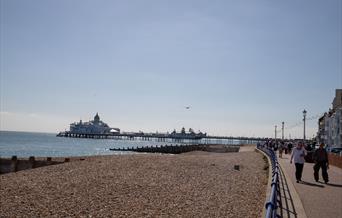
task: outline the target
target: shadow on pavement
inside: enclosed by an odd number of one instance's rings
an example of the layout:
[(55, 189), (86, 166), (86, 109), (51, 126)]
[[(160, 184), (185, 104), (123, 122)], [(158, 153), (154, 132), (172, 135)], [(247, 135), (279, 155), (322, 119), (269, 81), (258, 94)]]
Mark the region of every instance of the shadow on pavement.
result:
[(279, 187), (280, 197), (279, 202), (280, 204), (278, 208), (278, 216), (281, 217), (292, 217), (297, 218), (297, 212), (296, 212), (292, 196), (289, 190), (288, 184), (283, 172), (283, 170), (284, 169), (280, 168), (280, 182)]
[(309, 182), (303, 181), (299, 183), (302, 184), (312, 186), (323, 188), (324, 188), (324, 185), (321, 185)]
[(330, 186), (342, 188), (342, 185), (340, 184), (338, 184), (330, 183), (329, 182), (325, 185)]
[(323, 181), (318, 181), (318, 183), (324, 184), (329, 186), (336, 187), (341, 187), (342, 189), (342, 185), (340, 184), (328, 183), (330, 182), (326, 183), (322, 182)]

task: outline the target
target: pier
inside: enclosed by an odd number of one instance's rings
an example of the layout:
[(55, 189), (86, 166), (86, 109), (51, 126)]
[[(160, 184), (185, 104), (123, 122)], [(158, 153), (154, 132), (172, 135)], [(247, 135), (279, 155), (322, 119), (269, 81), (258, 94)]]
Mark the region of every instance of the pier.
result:
[[(193, 136), (188, 134), (184, 135), (175, 135), (164, 133), (106, 133), (102, 134), (96, 133), (75, 133), (68, 131), (57, 133), (57, 137), (67, 137), (78, 138), (101, 139), (108, 139), (129, 140), (152, 141), (164, 142), (169, 141), (183, 143), (181, 142), (186, 142), (195, 143), (201, 140), (204, 144), (208, 144), (212, 143), (212, 140), (216, 140), (216, 144), (233, 144), (233, 141), (238, 141), (238, 144), (257, 144), (258, 142), (262, 142), (266, 140), (265, 138), (251, 137), (245, 137), (223, 136), (212, 136), (208, 135), (198, 136)], [(226, 143), (223, 142), (226, 141)]]
[(200, 130), (197, 134), (191, 127), (187, 132), (183, 126), (179, 133), (174, 129), (170, 134), (169, 132), (165, 133), (155, 132), (157, 133), (133, 132), (120, 132), (120, 128), (112, 128), (101, 120), (97, 112), (93, 120), (88, 122), (84, 122), (81, 120), (78, 122), (71, 123), (69, 131), (59, 132), (56, 137), (88, 138), (91, 139), (107, 139), (130, 140), (148, 141), (169, 142), (199, 144), (256, 144), (265, 141), (265, 138), (251, 137), (218, 136), (212, 136), (206, 134), (208, 133), (202, 133)]

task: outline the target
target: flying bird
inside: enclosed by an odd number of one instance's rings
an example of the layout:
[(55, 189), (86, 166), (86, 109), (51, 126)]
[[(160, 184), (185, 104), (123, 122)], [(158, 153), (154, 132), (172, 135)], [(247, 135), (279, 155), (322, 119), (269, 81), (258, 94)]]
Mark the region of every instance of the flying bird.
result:
[(189, 109), (190, 109), (190, 106), (187, 106), (184, 108)]

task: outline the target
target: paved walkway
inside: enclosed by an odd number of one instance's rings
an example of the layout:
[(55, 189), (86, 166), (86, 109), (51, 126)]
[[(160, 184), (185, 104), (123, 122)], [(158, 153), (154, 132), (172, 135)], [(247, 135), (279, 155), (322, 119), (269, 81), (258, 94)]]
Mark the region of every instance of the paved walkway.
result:
[(283, 155), (283, 158), (278, 158), (280, 164), (282, 168), (285, 172), (287, 182), (292, 184), (297, 192), (300, 199), (304, 207), (305, 212), (307, 217), (312, 218), (342, 218), (342, 169), (338, 168), (334, 166), (330, 166), (328, 172), (330, 180), (328, 184), (324, 184), (320, 171), (320, 182), (315, 182), (313, 175), (313, 163), (305, 163), (303, 173), (302, 183), (296, 183), (295, 176), (295, 168), (294, 164), (290, 164), (290, 155)]

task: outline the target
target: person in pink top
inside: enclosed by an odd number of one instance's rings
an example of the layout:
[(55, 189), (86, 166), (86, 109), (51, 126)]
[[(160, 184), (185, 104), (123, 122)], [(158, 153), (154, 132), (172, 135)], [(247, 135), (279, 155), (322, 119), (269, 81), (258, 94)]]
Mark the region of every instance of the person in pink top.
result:
[(295, 172), (297, 183), (300, 181), (301, 181), (304, 164), (305, 161), (304, 158), (306, 156), (307, 152), (304, 147), (304, 146), (303, 142), (299, 142), (296, 147), (292, 150), (290, 162), (292, 164), (293, 159), (295, 164), (296, 170), (296, 172)]

